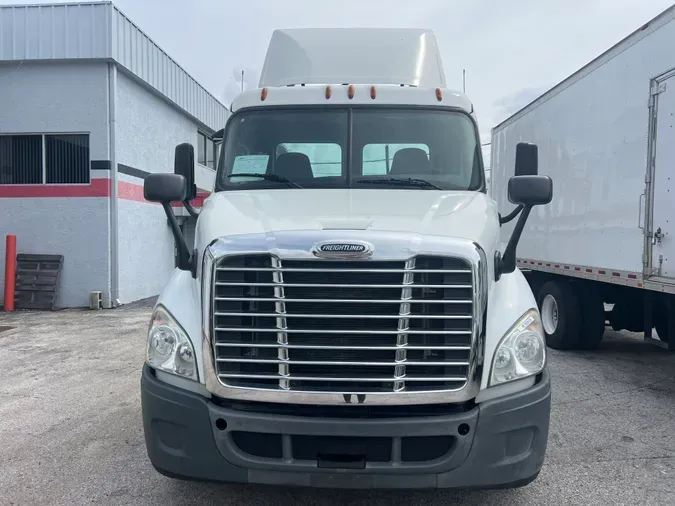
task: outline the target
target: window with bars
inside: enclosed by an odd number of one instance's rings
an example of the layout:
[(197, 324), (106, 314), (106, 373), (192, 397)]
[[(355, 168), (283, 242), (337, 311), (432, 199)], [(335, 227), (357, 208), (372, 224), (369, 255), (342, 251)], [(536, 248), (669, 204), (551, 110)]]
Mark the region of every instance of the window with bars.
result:
[(16, 135), (0, 135), (0, 184), (32, 185), (37, 184), (86, 184), (90, 182), (90, 165), (89, 134), (18, 134)]

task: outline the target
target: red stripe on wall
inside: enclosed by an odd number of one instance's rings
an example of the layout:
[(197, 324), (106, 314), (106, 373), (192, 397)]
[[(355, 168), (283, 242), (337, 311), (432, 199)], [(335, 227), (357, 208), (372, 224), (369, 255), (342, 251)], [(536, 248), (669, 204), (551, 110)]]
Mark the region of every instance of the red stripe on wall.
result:
[(89, 185), (0, 185), (0, 198), (53, 198), (86, 197), (109, 197), (111, 193), (110, 179), (104, 178), (99, 179), (92, 179)]
[[(53, 198), (110, 197), (111, 193), (110, 179), (104, 178), (92, 179), (90, 184), (86, 185), (0, 185), (0, 198)], [(143, 186), (123, 181), (118, 181), (118, 198), (125, 200), (148, 203), (144, 197)], [(210, 192), (199, 192), (196, 198), (192, 200), (192, 206), (197, 207), (202, 207), (205, 199), (209, 196)], [(181, 207), (183, 203), (173, 203), (172, 207)]]
[(127, 182), (123, 181), (118, 181), (118, 198), (125, 200), (128, 200), (140, 202), (147, 202), (144, 198), (144, 194), (142, 186)]

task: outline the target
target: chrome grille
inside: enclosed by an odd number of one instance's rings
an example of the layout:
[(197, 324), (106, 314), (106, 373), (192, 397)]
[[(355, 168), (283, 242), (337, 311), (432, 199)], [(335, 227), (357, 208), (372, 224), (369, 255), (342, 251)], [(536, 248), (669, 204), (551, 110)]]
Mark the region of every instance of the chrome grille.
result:
[(377, 393), (457, 391), (467, 384), (470, 366), (473, 326), (473, 281), (471, 265), (465, 260), (446, 257), (418, 256), (406, 261), (373, 261), (282, 260), (269, 254), (225, 256), (216, 263), (213, 294), (213, 346), (216, 374), (222, 384), (229, 387), (288, 391), (366, 394)]

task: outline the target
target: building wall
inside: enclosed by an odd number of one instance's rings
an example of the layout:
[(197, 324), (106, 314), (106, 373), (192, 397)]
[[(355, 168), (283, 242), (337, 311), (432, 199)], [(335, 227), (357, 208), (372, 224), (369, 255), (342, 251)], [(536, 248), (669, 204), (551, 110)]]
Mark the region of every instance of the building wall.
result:
[(119, 251), (119, 299), (123, 304), (156, 295), (160, 292), (175, 266), (174, 253), (174, 241), (163, 210), (160, 205), (137, 201), (120, 199), (118, 205)]
[[(177, 144), (189, 142), (196, 146), (198, 129), (197, 123), (150, 91), (137, 80), (119, 70), (117, 81), (116, 108), (116, 160), (119, 170), (120, 192), (118, 220), (120, 302), (125, 303), (156, 295), (161, 291), (175, 265), (174, 241), (161, 206), (143, 201), (142, 192), (144, 173), (173, 172), (174, 149)], [(198, 187), (210, 190), (213, 184), (213, 171), (203, 167), (198, 167), (196, 178)]]
[[(57, 303), (61, 307), (88, 306), (89, 290), (101, 290), (109, 296), (110, 265), (109, 223), (109, 170), (94, 170), (90, 185), (0, 185), (0, 267), (0, 286), (4, 286), (4, 236), (11, 233), (17, 235), (17, 249), (19, 253), (64, 254), (64, 264)], [(37, 133), (90, 133), (90, 157), (92, 161), (109, 161), (108, 121), (108, 69), (106, 63), (62, 62), (16, 63), (0, 63), (0, 134)], [(4, 293), (0, 289), (0, 301)]]

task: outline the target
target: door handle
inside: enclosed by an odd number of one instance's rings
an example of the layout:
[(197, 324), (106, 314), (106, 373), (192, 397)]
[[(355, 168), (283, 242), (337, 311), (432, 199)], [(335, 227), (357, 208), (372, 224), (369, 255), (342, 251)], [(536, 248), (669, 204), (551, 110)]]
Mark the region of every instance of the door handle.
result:
[(653, 241), (653, 245), (657, 245), (657, 241), (660, 245), (662, 238), (663, 240), (664, 235), (661, 228), (659, 226), (654, 234)]
[(640, 195), (639, 200), (639, 207), (638, 224), (638, 228), (642, 230), (644, 230), (644, 224), (642, 224), (642, 222), (643, 200), (645, 196), (644, 192), (643, 194)]

